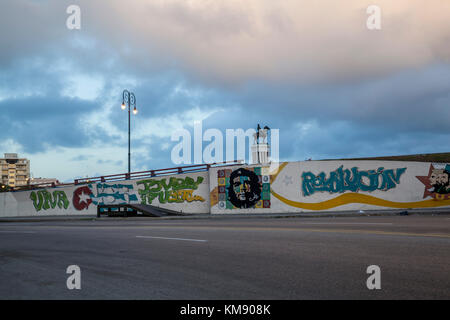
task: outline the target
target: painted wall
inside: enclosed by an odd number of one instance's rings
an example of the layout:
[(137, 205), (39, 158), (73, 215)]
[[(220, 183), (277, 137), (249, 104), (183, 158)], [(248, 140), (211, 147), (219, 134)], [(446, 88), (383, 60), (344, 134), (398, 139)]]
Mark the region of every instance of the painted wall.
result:
[(99, 204), (143, 203), (187, 213), (207, 214), (254, 213), (276, 213), (316, 211), (341, 211), (352, 210), (425, 208), (450, 207), (450, 186), (449, 182), (450, 164), (439, 164), (412, 162), (382, 161), (305, 161), (297, 162), (281, 163), (278, 172), (260, 165), (248, 166), (236, 166), (211, 168), (209, 172), (174, 175), (148, 179), (113, 182), (8, 193), (0, 193), (0, 217), (60, 215), (95, 215)]
[(363, 210), (397, 208), (395, 209), (446, 207), (450, 207), (450, 187), (449, 183), (450, 165), (412, 162), (382, 161), (306, 161), (300, 162), (281, 163), (278, 172), (259, 166), (220, 168), (210, 169), (210, 193), (211, 213), (216, 214), (239, 213), (272, 213), (318, 211)]
[(148, 179), (120, 181), (116, 182), (95, 183), (84, 185), (55, 188), (51, 188), (28, 191), (5, 193), (0, 193), (0, 217), (31, 216), (66, 215), (97, 215), (97, 205), (104, 204), (145, 203), (186, 213), (210, 213), (209, 194), (209, 177), (207, 172), (196, 173), (157, 177)]

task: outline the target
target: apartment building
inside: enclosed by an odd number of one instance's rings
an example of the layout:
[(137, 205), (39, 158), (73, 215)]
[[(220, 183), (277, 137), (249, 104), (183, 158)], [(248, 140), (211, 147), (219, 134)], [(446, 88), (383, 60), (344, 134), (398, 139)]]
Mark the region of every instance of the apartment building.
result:
[(19, 158), (17, 153), (5, 153), (4, 158), (0, 158), (1, 179), (0, 180), (2, 184), (5, 184), (11, 187), (15, 187), (27, 185), (30, 177), (30, 160), (23, 158)]

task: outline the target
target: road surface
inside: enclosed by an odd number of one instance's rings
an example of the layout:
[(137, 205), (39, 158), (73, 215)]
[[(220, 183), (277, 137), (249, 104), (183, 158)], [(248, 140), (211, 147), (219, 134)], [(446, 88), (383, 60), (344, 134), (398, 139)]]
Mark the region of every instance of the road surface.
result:
[[(105, 218), (89, 221), (56, 221), (0, 223), (0, 299), (214, 299), (277, 299), (288, 300), (311, 299), (450, 299), (450, 215), (406, 216), (318, 218), (253, 218), (160, 220), (149, 218)], [(65, 284), (69, 276), (66, 272), (68, 265), (78, 265), (81, 271), (81, 290), (69, 290)], [(381, 271), (381, 290), (368, 290), (366, 283), (368, 276), (367, 267), (371, 265), (378, 265)]]

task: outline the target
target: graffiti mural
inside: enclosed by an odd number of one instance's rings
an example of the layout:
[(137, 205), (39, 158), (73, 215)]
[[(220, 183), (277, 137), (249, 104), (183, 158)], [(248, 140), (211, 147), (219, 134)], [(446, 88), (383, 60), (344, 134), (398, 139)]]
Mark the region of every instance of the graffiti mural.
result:
[(342, 166), (330, 173), (328, 179), (323, 171), (317, 175), (310, 172), (303, 172), (302, 177), (302, 190), (304, 196), (309, 196), (317, 192), (342, 193), (346, 191), (356, 192), (361, 191), (371, 192), (372, 191), (379, 190), (386, 191), (396, 187), (400, 182), (400, 178), (407, 168), (390, 169), (386, 170), (382, 167), (375, 170), (360, 171), (357, 167), (354, 167), (350, 170), (345, 168), (345, 171)]
[(85, 209), (87, 210), (92, 202), (91, 196), (92, 192), (89, 186), (84, 186), (75, 190), (73, 194), (72, 202), (75, 209), (80, 211)]
[(194, 195), (193, 193), (203, 181), (205, 179), (199, 176), (196, 181), (192, 178), (188, 177), (184, 178), (179, 178), (171, 177), (167, 184), (165, 178), (160, 180), (154, 179), (148, 179), (137, 182), (137, 185), (143, 185), (145, 189), (138, 189), (142, 204), (151, 204), (156, 197), (161, 204), (170, 203), (178, 203), (198, 201), (205, 202), (204, 198), (198, 195)]
[(36, 211), (52, 209), (56, 208), (56, 206), (61, 209), (67, 209), (69, 205), (69, 201), (64, 191), (57, 190), (52, 192), (48, 192), (47, 190), (41, 190), (36, 192), (34, 191), (30, 193), (30, 198), (33, 202), (34, 207)]
[(430, 165), (428, 176), (416, 176), (425, 186), (423, 198), (430, 196), (437, 200), (443, 200), (450, 199), (450, 165), (448, 164), (438, 167), (438, 165)]
[(89, 196), (91, 200), (94, 205), (124, 204), (127, 204), (138, 201), (137, 195), (132, 192), (134, 188), (133, 184), (120, 184), (98, 183), (93, 185), (92, 184), (88, 185), (91, 192)]
[(253, 208), (270, 208), (270, 176), (267, 172), (268, 168), (255, 167), (253, 168), (240, 168), (236, 170), (229, 169), (219, 170), (218, 173), (218, 203), (220, 209)]

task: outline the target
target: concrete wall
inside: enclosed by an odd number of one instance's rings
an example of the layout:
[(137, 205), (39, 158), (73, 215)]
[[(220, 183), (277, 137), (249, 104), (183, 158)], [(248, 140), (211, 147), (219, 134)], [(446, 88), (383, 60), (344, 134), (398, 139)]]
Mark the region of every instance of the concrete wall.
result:
[(427, 208), (450, 207), (450, 187), (448, 183), (449, 164), (439, 164), (412, 162), (382, 161), (306, 161), (300, 162), (281, 163), (278, 171), (260, 165), (246, 166), (236, 166), (211, 168), (209, 172), (192, 173), (152, 178), (148, 179), (101, 183), (9, 193), (0, 193), (0, 217), (60, 215), (95, 215), (99, 204), (145, 203), (187, 213), (219, 214), (240, 213), (278, 213), (316, 211), (342, 211), (351, 210)]
[(95, 183), (83, 185), (42, 189), (28, 191), (5, 193), (0, 193), (0, 217), (35, 216), (66, 215), (95, 215), (97, 211), (97, 204), (104, 204), (145, 203), (187, 213), (210, 213), (209, 194), (209, 177), (207, 172), (195, 173), (157, 177), (149, 179), (120, 181), (116, 182)]
[[(278, 172), (260, 166), (216, 168), (210, 170), (210, 185), (211, 213), (216, 214), (239, 213), (272, 213), (318, 211), (363, 210), (397, 208), (396, 209), (450, 207), (450, 188), (448, 181), (449, 164), (387, 161), (306, 161), (300, 162), (281, 163)], [(442, 180), (446, 187), (436, 186), (436, 180)], [(240, 197), (235, 195), (247, 188), (248, 192)]]

